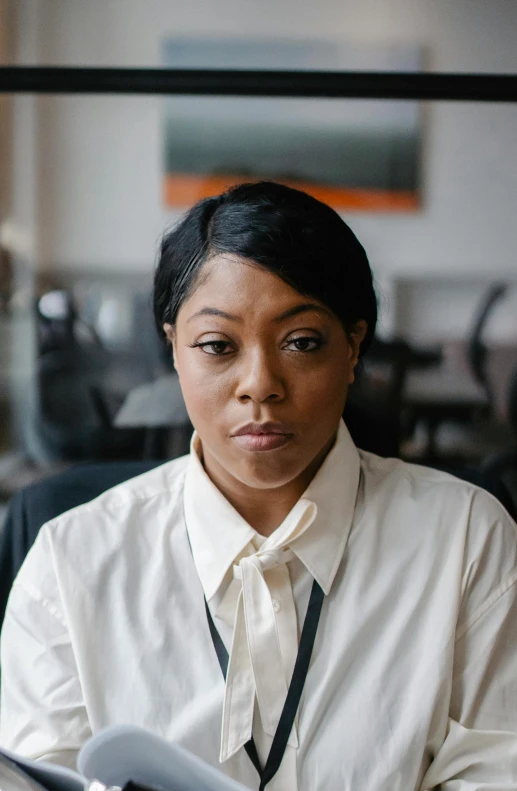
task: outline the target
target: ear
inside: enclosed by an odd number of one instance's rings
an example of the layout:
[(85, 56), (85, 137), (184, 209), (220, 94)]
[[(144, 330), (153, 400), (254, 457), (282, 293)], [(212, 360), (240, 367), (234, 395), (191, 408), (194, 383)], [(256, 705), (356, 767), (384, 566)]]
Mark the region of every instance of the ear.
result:
[(347, 334), (349, 347), (348, 351), (349, 367), (349, 376), (348, 383), (351, 384), (354, 380), (355, 376), (354, 372), (359, 358), (360, 348), (368, 330), (368, 326), (366, 320), (359, 320)]
[(176, 339), (176, 335), (174, 326), (168, 323), (164, 323), (163, 327), (167, 340), (171, 347), (173, 359), (173, 364), (175, 368), (175, 357)]

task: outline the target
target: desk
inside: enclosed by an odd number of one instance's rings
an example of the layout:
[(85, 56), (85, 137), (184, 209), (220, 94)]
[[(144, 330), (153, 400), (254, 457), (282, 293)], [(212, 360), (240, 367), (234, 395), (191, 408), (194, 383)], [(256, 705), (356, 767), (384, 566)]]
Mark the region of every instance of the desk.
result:
[(403, 408), (408, 411), (413, 422), (424, 421), (427, 427), (427, 439), (426, 458), (432, 459), (437, 457), (436, 438), (436, 431), (440, 423), (449, 420), (460, 422), (472, 422), (488, 414), (490, 410), (490, 404), (484, 389), (469, 375), (449, 362), (430, 370), (415, 370), (408, 372), (402, 398)]
[(170, 438), (169, 456), (173, 458), (187, 452), (192, 429), (182, 394), (177, 373), (172, 373), (158, 378), (153, 382), (136, 387), (129, 392), (114, 419), (114, 426), (118, 428), (146, 428), (144, 455), (145, 460), (165, 457), (164, 439)]

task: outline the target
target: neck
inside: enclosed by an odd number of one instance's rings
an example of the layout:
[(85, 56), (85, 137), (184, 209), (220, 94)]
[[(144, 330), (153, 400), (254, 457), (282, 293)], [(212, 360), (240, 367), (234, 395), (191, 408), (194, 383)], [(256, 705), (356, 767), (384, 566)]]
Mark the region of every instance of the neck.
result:
[(203, 452), (203, 464), (206, 472), (214, 484), (221, 492), (245, 521), (258, 533), (266, 537), (272, 534), (282, 523), (303, 494), (321, 466), (324, 460), (334, 443), (334, 436), (300, 475), (292, 481), (282, 486), (274, 488), (255, 488), (248, 486), (232, 476), (228, 471), (223, 468), (209, 452)]

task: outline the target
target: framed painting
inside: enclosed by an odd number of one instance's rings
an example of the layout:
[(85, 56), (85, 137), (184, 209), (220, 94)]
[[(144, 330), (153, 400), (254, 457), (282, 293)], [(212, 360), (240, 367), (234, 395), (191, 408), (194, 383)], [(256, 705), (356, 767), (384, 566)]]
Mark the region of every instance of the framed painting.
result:
[[(165, 99), (163, 200), (168, 208), (184, 208), (202, 197), (218, 193), (229, 186), (244, 181), (275, 180), (303, 189), (340, 210), (377, 211), (415, 211), (420, 206), (420, 108), (418, 102), (383, 100), (304, 99), (177, 96)], [(421, 49), (415, 46), (363, 46), (327, 41), (216, 39), (170, 37), (163, 44), (163, 63), (170, 68), (282, 69), (381, 71), (418, 71), (421, 66)]]

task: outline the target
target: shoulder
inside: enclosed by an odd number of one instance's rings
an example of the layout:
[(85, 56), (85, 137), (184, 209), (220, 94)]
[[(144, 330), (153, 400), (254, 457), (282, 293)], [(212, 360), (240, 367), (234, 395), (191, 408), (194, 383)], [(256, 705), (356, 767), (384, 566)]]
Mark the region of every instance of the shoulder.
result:
[(436, 562), (435, 571), (437, 575), (454, 565), (464, 602), (463, 617), (468, 620), (477, 607), (502, 593), (517, 582), (517, 526), (504, 507), (492, 494), (476, 485), (445, 472), (395, 459), (386, 459), (360, 450), (363, 485), (363, 508), (365, 513), (375, 514), (382, 523), (381, 529), (400, 537), (401, 541), (418, 544)]
[(89, 502), (71, 509), (43, 525), (16, 579), (16, 584), (44, 595), (57, 595), (57, 590), (66, 577), (69, 581), (96, 577), (108, 568), (114, 570), (149, 555), (149, 547), (157, 550), (164, 535), (171, 536), (183, 522), (182, 492), (189, 456), (183, 456), (116, 485)]
[(400, 508), (420, 508), (425, 505), (432, 506), (434, 515), (444, 518), (448, 516), (470, 520), (474, 517), (484, 516), (488, 519), (501, 519), (509, 524), (511, 533), (515, 534), (516, 526), (504, 507), (492, 494), (474, 483), (443, 471), (421, 465), (410, 463), (394, 458), (384, 458), (363, 450), (359, 451), (365, 490), (369, 497), (392, 502)]
[(139, 512), (151, 513), (154, 508), (159, 513), (161, 508), (173, 509), (181, 496), (186, 469), (189, 459), (187, 455), (164, 464), (117, 484), (92, 500), (69, 510), (47, 523), (44, 527), (54, 537), (62, 536), (79, 525), (86, 530), (101, 530), (100, 525), (105, 525), (116, 534), (123, 533), (130, 523), (130, 517), (138, 518)]

